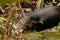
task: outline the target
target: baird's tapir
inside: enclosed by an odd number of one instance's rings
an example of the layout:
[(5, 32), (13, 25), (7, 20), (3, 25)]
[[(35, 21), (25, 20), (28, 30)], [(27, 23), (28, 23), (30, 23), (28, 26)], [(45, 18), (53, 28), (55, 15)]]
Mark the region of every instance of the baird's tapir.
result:
[[(38, 10), (31, 12), (26, 16), (23, 24), (25, 24), (23, 26), (19, 27), (19, 31), (21, 28), (24, 29), (26, 23), (30, 21), (30, 19), (33, 23), (31, 27), (31, 30), (34, 30), (39, 31), (44, 30), (50, 28), (54, 27), (52, 26), (57, 26), (58, 24), (59, 21), (60, 23), (60, 7), (58, 6), (53, 6), (49, 7)], [(28, 31), (29, 29), (28, 28), (30, 27), (27, 27)]]

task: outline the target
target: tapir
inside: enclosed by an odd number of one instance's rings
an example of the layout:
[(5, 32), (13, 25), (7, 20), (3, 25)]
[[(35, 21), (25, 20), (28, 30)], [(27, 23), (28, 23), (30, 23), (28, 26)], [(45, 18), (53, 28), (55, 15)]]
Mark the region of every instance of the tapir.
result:
[[(32, 25), (30, 28), (32, 30), (40, 31), (51, 28), (58, 25), (58, 22), (60, 22), (60, 7), (58, 6), (53, 6), (49, 7), (38, 10), (28, 13), (25, 17), (24, 23), (23, 21), (23, 26), (20, 26), (22, 23), (19, 25), (18, 29), (20, 30), (21, 29), (25, 29), (23, 28), (27, 29), (26, 28), (29, 30), (28, 28), (30, 27), (28, 26), (25, 28), (26, 23), (29, 23), (27, 22), (32, 21), (33, 24)], [(21, 22), (22, 22), (22, 21), (21, 20)]]

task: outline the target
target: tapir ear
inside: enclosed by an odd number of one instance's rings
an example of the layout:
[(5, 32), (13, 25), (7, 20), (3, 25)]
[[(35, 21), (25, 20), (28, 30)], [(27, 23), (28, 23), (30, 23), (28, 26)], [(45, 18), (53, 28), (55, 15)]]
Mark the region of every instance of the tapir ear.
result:
[(39, 21), (39, 23), (43, 24), (43, 21)]

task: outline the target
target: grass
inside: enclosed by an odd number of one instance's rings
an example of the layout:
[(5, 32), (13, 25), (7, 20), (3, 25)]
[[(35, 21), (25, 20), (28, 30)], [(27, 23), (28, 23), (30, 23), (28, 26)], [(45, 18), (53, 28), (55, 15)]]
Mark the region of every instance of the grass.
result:
[[(60, 33), (59, 29), (60, 31), (60, 24), (59, 22), (58, 26), (57, 30), (58, 28), (59, 30), (56, 31), (59, 31), (59, 32), (51, 32), (51, 30), (50, 30), (46, 32), (47, 31), (43, 32), (33, 32), (21, 35), (18, 35), (17, 38), (19, 37), (19, 40), (21, 38), (25, 40), (60, 40)], [(16, 0), (7, 0), (9, 1), (5, 0), (0, 0), (0, 4), (6, 4), (6, 3), (10, 4)], [(12, 37), (16, 35), (12, 35), (11, 38), (11, 40), (16, 40), (14, 39), (16, 38), (12, 39), (14, 38)], [(5, 34), (4, 39), (7, 40), (7, 35), (6, 36)], [(0, 40), (1, 40), (2, 36), (0, 34)], [(24, 1), (25, 1), (26, 0), (24, 0)]]
[(10, 4), (16, 0), (0, 0), (0, 4), (8, 4), (6, 3)]
[(31, 32), (33, 33), (28, 33), (23, 36), (25, 38), (23, 39), (30, 40), (60, 40), (60, 32), (45, 32), (47, 33), (41, 32)]
[[(0, 5), (3, 4), (10, 4), (16, 1), (18, 0), (7, 0), (9, 1), (5, 0), (0, 0)], [(22, 2), (27, 2), (27, 0), (19, 0)], [(29, 1), (30, 0), (28, 0), (28, 1)]]

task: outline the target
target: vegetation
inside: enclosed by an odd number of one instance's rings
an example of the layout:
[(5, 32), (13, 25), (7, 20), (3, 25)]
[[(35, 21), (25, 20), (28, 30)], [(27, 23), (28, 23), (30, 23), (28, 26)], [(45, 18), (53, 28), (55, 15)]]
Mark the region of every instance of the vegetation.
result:
[[(17, 0), (19, 1), (15, 0), (7, 0), (9, 1), (5, 0), (0, 0), (0, 4), (9, 4), (9, 7), (11, 7), (11, 9), (7, 10), (9, 12), (6, 14), (2, 14), (2, 16), (0, 18), (0, 40), (60, 40), (60, 23), (59, 21), (58, 26), (53, 28), (47, 29), (43, 31), (37, 32), (34, 30), (32, 33), (32, 31), (21, 33), (17, 33), (19, 32), (15, 33), (15, 29), (16, 31), (15, 27), (15, 26), (18, 26), (15, 24), (18, 24), (19, 20), (23, 17), (22, 16), (21, 14), (17, 14), (16, 10), (19, 10), (15, 8), (17, 7), (15, 7), (17, 4), (15, 3), (19, 2), (18, 3), (18, 6), (21, 6), (20, 2), (25, 2), (26, 3), (27, 2), (31, 4), (32, 3), (31, 0), (26, 1), (28, 0)], [(44, 2), (44, 0), (38, 0), (37, 5), (37, 9), (43, 8)], [(52, 4), (52, 2), (48, 2), (48, 3), (47, 7), (48, 5), (51, 6)], [(14, 3), (12, 8), (11, 6), (12, 2), (13, 3)], [(20, 9), (22, 10), (22, 6)], [(7, 17), (4, 16), (8, 15), (7, 16)], [(16, 27), (17, 29), (18, 27)], [(32, 4), (32, 6), (33, 6), (33, 5)], [(28, 7), (28, 9), (29, 9), (29, 8)], [(31, 11), (31, 10), (30, 9), (30, 11)], [(32, 9), (32, 11), (33, 11), (33, 10)], [(29, 24), (28, 23), (28, 25), (29, 25)], [(23, 31), (23, 30), (22, 29), (22, 31)], [(16, 1), (17, 1), (17, 2), (16, 2)]]

